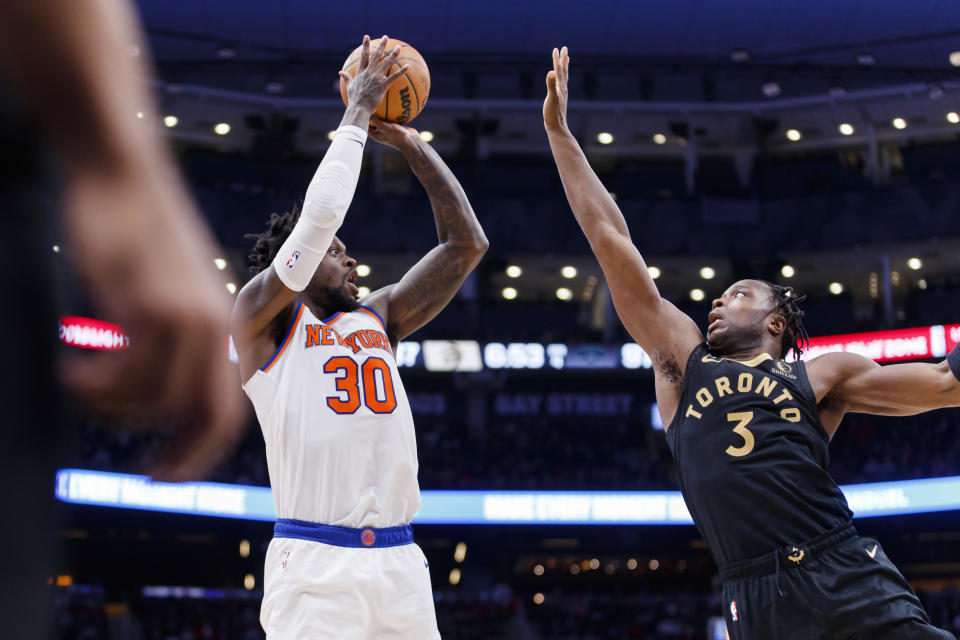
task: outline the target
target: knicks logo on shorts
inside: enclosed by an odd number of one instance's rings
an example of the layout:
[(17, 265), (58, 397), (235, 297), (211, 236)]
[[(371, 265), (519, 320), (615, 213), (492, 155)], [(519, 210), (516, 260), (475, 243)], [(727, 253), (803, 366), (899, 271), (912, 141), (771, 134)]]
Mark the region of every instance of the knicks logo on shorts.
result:
[(360, 536), (362, 544), (369, 547), (373, 545), (376, 539), (376, 536), (374, 531), (370, 529), (365, 529)]
[(729, 609), (730, 609), (731, 617), (732, 621), (737, 622), (739, 618), (738, 614), (738, 610), (736, 601), (731, 601)]
[(285, 267), (292, 268), (299, 259), (300, 255), (301, 255), (299, 251), (295, 250), (291, 255), (287, 262), (286, 261)]

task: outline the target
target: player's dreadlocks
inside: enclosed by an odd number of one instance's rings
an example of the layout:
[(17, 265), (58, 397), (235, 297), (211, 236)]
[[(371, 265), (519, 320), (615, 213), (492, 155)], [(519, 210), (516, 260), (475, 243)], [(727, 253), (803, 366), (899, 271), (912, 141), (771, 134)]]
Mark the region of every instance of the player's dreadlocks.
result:
[(299, 218), (300, 213), (299, 208), (295, 205), (290, 212), (282, 214), (271, 213), (266, 230), (259, 234), (247, 234), (243, 237), (255, 240), (253, 250), (248, 256), (250, 264), (249, 271), (254, 274), (260, 273), (272, 263), (282, 245), (292, 231)]
[(776, 311), (785, 318), (787, 323), (782, 336), (780, 359), (784, 358), (793, 349), (794, 358), (798, 360), (809, 343), (809, 336), (802, 322), (805, 313), (797, 306), (806, 299), (807, 295), (798, 295), (792, 287), (779, 285), (766, 281), (762, 281), (770, 288)]

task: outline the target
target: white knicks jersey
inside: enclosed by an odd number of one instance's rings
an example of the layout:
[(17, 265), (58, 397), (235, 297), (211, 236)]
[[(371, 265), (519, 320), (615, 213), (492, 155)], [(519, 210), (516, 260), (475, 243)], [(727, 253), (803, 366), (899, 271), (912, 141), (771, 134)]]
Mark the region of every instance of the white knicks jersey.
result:
[(385, 329), (378, 315), (367, 308), (336, 314), (321, 322), (298, 300), (292, 325), (270, 362), (257, 371), (243, 387), (254, 406), (265, 439), (269, 476), (278, 517), (355, 528), (378, 528), (409, 524), (420, 507), (416, 443), (412, 415)]

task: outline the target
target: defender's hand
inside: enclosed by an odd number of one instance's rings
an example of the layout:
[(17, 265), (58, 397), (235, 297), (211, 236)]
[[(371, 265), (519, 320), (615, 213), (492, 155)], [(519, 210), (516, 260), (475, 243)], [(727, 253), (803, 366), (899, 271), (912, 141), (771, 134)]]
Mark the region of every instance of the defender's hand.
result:
[(347, 71), (340, 70), (339, 74), (345, 81), (347, 88), (348, 104), (357, 106), (371, 112), (375, 111), (383, 99), (387, 89), (399, 76), (409, 68), (408, 63), (389, 75), (388, 72), (395, 62), (401, 51), (401, 46), (396, 47), (392, 52), (386, 53), (385, 48), (389, 37), (385, 35), (381, 38), (374, 51), (370, 51), (371, 42), (369, 36), (364, 35), (360, 59), (356, 77), (352, 77)]
[(397, 149), (403, 151), (420, 141), (419, 132), (414, 128), (383, 120), (376, 116), (370, 119), (369, 134), (370, 137), (380, 143)]
[(549, 132), (558, 132), (567, 130), (568, 79), (569, 75), (569, 59), (568, 50), (566, 46), (558, 51), (555, 47), (552, 52), (553, 60), (553, 70), (549, 71), (546, 77), (547, 94), (543, 107), (543, 115), (545, 128)]

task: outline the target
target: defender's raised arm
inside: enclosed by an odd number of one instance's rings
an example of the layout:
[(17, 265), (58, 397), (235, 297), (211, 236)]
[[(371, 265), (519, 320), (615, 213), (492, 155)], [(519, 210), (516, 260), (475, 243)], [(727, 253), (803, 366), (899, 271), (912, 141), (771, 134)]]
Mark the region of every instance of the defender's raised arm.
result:
[(569, 58), (567, 48), (553, 49), (553, 69), (546, 76), (547, 94), (543, 108), (544, 123), (553, 155), (570, 205), (599, 262), (611, 291), (619, 317), (631, 335), (652, 357), (657, 375), (657, 394), (665, 420), (673, 414), (686, 360), (695, 346), (703, 341), (702, 335), (691, 319), (661, 297), (642, 257), (632, 241), (623, 215), (591, 167), (567, 124)]

